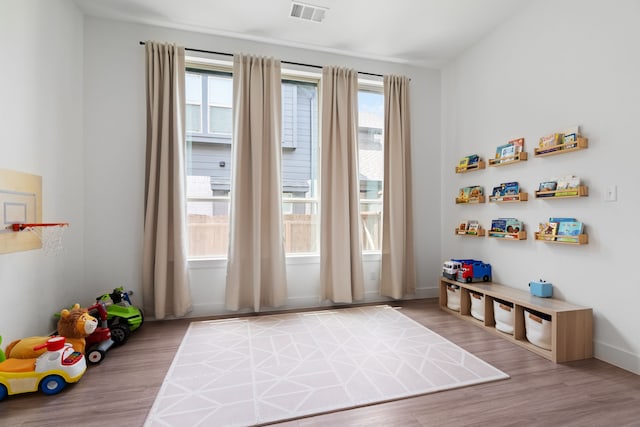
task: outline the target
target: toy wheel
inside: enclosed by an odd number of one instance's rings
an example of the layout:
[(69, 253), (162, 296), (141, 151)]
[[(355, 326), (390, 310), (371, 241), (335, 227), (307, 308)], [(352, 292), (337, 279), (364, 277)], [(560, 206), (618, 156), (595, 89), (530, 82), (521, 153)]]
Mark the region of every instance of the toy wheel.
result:
[(126, 323), (119, 323), (112, 326), (110, 330), (111, 332), (111, 338), (116, 345), (123, 345), (127, 340), (130, 334), (130, 329)]
[(489, 281), (489, 277), (490, 276), (487, 275), (483, 276), (483, 280), (484, 282), (488, 282)]
[(90, 350), (89, 351), (86, 356), (87, 361), (91, 364), (97, 364), (101, 362), (104, 358), (106, 353), (102, 350), (95, 348)]
[(470, 283), (472, 282), (472, 278), (468, 277), (466, 279), (466, 283)]
[(59, 393), (66, 385), (66, 381), (62, 377), (58, 375), (50, 375), (43, 378), (39, 385), (39, 389), (46, 395), (51, 395)]
[(8, 392), (6, 387), (2, 384), (0, 384), (0, 401), (1, 401), (7, 396)]

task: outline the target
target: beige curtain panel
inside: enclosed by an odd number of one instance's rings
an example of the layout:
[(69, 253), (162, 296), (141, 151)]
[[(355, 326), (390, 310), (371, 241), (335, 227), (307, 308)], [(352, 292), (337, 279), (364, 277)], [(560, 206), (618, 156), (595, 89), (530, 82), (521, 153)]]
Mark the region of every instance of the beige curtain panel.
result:
[(350, 303), (364, 298), (364, 286), (361, 247), (361, 231), (359, 205), (359, 178), (357, 137), (358, 133), (357, 72), (353, 70), (335, 67), (324, 67), (322, 79), (321, 197), (321, 229), (320, 262), (321, 298), (330, 300), (337, 303)]
[(400, 76), (384, 76), (384, 164), (383, 209), (382, 261), (381, 272), (381, 295), (399, 299), (409, 294), (415, 294), (415, 275), (412, 206), (411, 154), (409, 84), (409, 78)]
[(146, 63), (146, 94), (147, 116), (145, 206), (142, 285), (143, 289), (143, 306), (146, 314), (159, 320), (169, 316), (181, 317), (190, 311), (192, 306), (187, 266), (187, 246), (184, 160), (185, 144), (185, 62), (184, 47), (147, 41), (145, 45)]
[(232, 166), (230, 233), (226, 290), (226, 307), (231, 310), (249, 308), (258, 311), (264, 306), (275, 307), (284, 304), (287, 296), (282, 209), (281, 180), (281, 72), (280, 60), (242, 55), (234, 55), (233, 115), (234, 127), (232, 151)]

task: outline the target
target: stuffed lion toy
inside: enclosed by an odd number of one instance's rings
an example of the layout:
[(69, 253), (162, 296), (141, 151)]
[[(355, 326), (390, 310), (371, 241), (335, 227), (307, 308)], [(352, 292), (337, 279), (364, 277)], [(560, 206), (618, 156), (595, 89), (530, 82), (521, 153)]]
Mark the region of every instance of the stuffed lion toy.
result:
[[(88, 314), (87, 309), (81, 309), (79, 304), (75, 304), (71, 310), (63, 309), (60, 314), (60, 318), (57, 325), (58, 331), (58, 335), (65, 337), (67, 342), (72, 344), (74, 350), (84, 354), (85, 350), (85, 338), (93, 333), (98, 326), (98, 322), (96, 318)], [(34, 347), (45, 343), (51, 337), (35, 336), (14, 341), (7, 346), (5, 353), (7, 358), (18, 358), (22, 359), (31, 358), (35, 358), (45, 352), (46, 348), (39, 350), (34, 350)]]

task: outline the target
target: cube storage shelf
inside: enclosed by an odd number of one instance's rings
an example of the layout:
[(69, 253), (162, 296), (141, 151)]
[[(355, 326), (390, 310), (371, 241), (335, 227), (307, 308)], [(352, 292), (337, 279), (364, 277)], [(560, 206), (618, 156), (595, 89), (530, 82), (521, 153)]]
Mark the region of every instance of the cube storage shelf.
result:
[[(525, 348), (556, 363), (592, 358), (593, 348), (593, 328), (592, 309), (575, 305), (552, 298), (541, 298), (532, 295), (528, 292), (492, 282), (472, 283), (462, 283), (441, 276), (439, 304), (441, 309)], [(528, 341), (525, 326), (525, 310), (542, 313), (550, 317), (551, 338), (549, 350)], [(513, 305), (512, 318), (513, 329), (513, 334), (506, 333), (497, 328), (494, 313), (494, 301)], [(484, 304), (484, 321), (479, 320), (472, 316), (472, 292), (482, 295)], [(457, 292), (448, 294), (459, 296), (459, 309), (453, 311), (448, 305), (448, 295), (447, 289), (451, 286), (458, 286)], [(499, 325), (504, 325), (504, 318)], [(457, 301), (453, 306), (458, 306)]]

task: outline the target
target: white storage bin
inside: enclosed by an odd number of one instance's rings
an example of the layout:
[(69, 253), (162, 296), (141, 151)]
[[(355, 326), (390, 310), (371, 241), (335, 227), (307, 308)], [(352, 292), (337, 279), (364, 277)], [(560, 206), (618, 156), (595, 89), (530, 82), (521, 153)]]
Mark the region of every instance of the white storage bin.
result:
[(551, 317), (542, 313), (541, 313), (524, 310), (525, 320), (525, 325), (526, 337), (528, 341), (537, 346), (551, 351), (551, 336), (552, 332), (551, 325)]
[(485, 295), (474, 292), (470, 292), (471, 308), (471, 315), (475, 318), (479, 320), (484, 321), (485, 314), (484, 301)]
[(514, 330), (514, 309), (513, 304), (505, 301), (494, 299), (493, 301), (493, 305), (495, 324), (495, 328), (500, 331), (509, 334), (513, 334)]
[(459, 287), (460, 286), (448, 284), (447, 287), (447, 307), (452, 310), (460, 311), (460, 300), (461, 291)]

